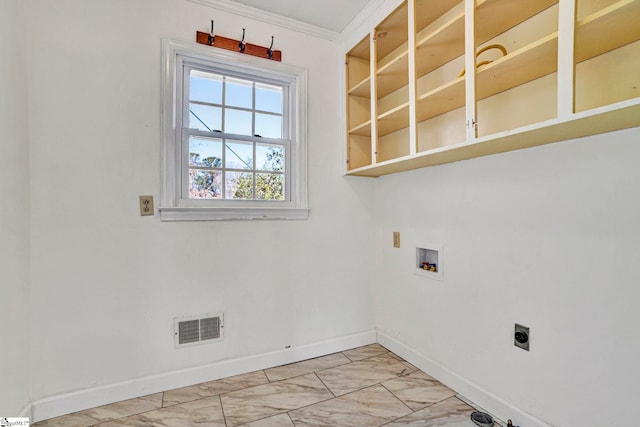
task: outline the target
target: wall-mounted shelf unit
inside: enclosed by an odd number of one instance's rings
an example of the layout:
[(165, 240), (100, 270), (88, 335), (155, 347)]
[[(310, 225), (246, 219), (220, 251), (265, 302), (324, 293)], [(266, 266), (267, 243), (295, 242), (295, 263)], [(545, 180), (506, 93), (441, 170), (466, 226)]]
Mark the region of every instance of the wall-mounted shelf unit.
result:
[[(371, 30), (368, 36), (347, 53), (348, 122), (347, 127), (347, 175), (375, 176), (555, 142), (640, 125), (640, 24), (640, 0), (528, 0), (524, 2), (509, 0), (407, 0)], [(362, 97), (362, 115), (354, 123), (354, 96)], [(352, 64), (356, 60), (364, 71), (356, 85), (352, 78)], [(484, 48), (496, 45), (504, 47), (506, 54)]]

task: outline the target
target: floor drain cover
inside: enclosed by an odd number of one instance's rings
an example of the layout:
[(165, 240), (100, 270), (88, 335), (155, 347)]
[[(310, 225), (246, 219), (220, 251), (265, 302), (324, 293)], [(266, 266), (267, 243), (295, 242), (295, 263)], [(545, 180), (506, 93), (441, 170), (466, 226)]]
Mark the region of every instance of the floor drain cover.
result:
[(483, 427), (490, 427), (494, 426), (494, 422), (492, 417), (488, 414), (481, 412), (476, 411), (471, 414), (471, 420), (477, 425)]

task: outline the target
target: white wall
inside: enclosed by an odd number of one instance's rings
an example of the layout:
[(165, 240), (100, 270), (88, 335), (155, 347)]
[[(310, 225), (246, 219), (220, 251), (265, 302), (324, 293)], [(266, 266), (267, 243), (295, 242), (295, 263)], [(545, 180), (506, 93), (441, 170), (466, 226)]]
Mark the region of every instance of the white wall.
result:
[[(640, 352), (637, 327), (640, 323), (638, 255), (640, 251), (640, 171), (638, 167), (640, 128), (383, 177), (376, 181), (377, 267), (376, 328), (455, 376), (551, 426), (574, 427), (623, 425), (632, 421), (637, 401)], [(444, 281), (437, 281), (414, 275), (415, 242), (444, 244)], [(513, 346), (514, 322), (531, 327), (531, 349), (528, 353)], [(529, 425), (517, 411), (497, 414), (525, 427)], [(392, 231), (401, 231), (402, 249), (392, 248)]]
[(28, 264), (29, 242), (29, 169), (26, 101), (27, 91), (25, 72), (23, 10), (20, 0), (1, 0), (0, 5), (0, 288), (0, 415), (5, 416), (19, 416), (29, 401), (28, 347), (29, 325), (29, 283)]
[[(29, 30), (28, 47), (32, 157), (32, 363), (34, 400), (206, 364), (320, 341), (372, 329), (373, 321), (367, 290), (372, 280), (371, 258), (373, 253), (372, 181), (344, 179), (342, 173), (340, 51), (334, 43), (231, 15), (186, 1), (164, 0), (55, 1), (31, 0), (27, 3), (26, 26)], [(243, 27), (247, 29), (247, 42), (266, 45), (275, 34), (275, 48), (283, 50), (283, 61), (309, 69), (309, 172), (311, 217), (306, 221), (161, 223), (157, 217), (138, 216), (138, 194), (159, 194), (161, 38), (194, 41), (196, 30), (207, 30), (210, 19), (215, 19), (217, 34), (239, 38)], [(225, 338), (222, 343), (175, 350), (173, 346), (173, 317), (221, 311), (225, 312)]]

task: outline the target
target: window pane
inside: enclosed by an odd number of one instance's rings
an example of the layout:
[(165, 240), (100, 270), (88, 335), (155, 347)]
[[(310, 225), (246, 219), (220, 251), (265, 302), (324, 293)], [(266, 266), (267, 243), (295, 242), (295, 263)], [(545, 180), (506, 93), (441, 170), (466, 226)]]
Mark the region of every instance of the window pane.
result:
[(214, 168), (222, 168), (222, 141), (218, 139), (211, 139), (190, 137), (189, 142), (189, 165), (194, 166)]
[(280, 174), (256, 174), (256, 199), (263, 200), (284, 200), (284, 175)]
[(277, 113), (282, 113), (283, 103), (283, 91), (281, 87), (272, 86), (263, 84), (256, 83), (256, 105), (255, 109), (265, 111)]
[(252, 109), (252, 87), (253, 83), (249, 81), (231, 78), (227, 77), (226, 82), (226, 95), (225, 104), (229, 106), (248, 108)]
[(243, 135), (252, 135), (251, 131), (252, 129), (252, 113), (250, 112), (231, 109), (226, 109), (225, 114), (225, 127), (224, 131), (227, 133)]
[(226, 199), (253, 199), (253, 173), (237, 172), (226, 172)]
[(253, 169), (253, 143), (249, 142), (235, 141), (227, 141), (226, 148), (225, 167), (233, 169)]
[(196, 104), (191, 103), (189, 109), (189, 128), (207, 131), (221, 130), (221, 108), (217, 107), (213, 107)]
[(266, 138), (282, 138), (282, 116), (262, 114), (256, 113), (255, 118), (255, 134), (259, 135)]
[(256, 146), (256, 169), (266, 171), (275, 171), (284, 172), (284, 147), (276, 145), (258, 144)]
[(192, 70), (190, 76), (190, 92), (189, 100), (200, 101), (209, 103), (222, 104), (222, 76), (217, 75), (194, 70)]
[(209, 171), (189, 169), (189, 199), (218, 199), (222, 198), (222, 172), (218, 171)]

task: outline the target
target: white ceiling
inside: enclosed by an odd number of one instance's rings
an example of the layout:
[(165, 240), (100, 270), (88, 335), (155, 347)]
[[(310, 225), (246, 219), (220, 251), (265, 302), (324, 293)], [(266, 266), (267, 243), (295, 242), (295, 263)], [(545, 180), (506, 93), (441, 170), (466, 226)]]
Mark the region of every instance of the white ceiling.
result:
[(328, 30), (340, 33), (369, 2), (371, 0), (231, 0), (237, 3), (243, 4), (248, 6), (316, 26)]

